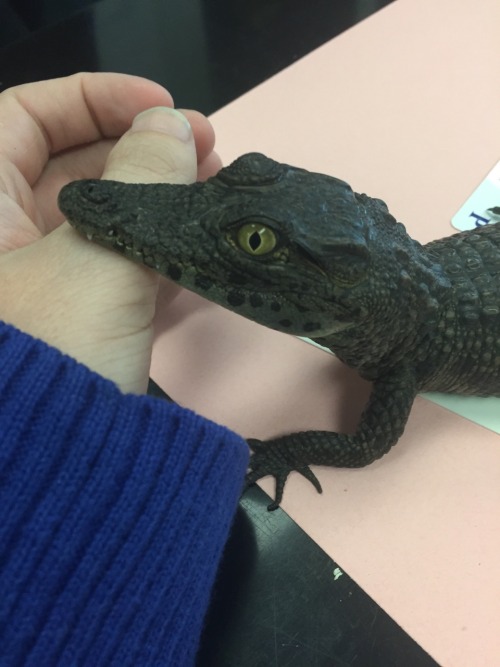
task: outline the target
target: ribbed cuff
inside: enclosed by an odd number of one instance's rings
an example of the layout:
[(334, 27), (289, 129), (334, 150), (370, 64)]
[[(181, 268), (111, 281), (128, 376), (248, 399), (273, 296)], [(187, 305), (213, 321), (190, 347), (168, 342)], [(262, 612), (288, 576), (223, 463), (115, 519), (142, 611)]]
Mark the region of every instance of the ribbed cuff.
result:
[(248, 449), (241, 437), (185, 409), (151, 397), (123, 395), (116, 386), (70, 358), (7, 325), (0, 323), (0, 647), (5, 664), (46, 665), (189, 665), (193, 659), (218, 562), (236, 507), (248, 461)]

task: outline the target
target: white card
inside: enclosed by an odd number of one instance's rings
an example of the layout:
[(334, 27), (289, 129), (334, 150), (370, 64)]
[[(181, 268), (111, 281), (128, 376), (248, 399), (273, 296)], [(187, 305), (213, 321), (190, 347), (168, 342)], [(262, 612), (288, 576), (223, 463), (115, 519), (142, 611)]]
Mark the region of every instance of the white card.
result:
[(478, 186), (451, 220), (453, 227), (460, 231), (470, 230), (485, 225), (500, 222), (500, 160), (487, 175), (483, 181)]

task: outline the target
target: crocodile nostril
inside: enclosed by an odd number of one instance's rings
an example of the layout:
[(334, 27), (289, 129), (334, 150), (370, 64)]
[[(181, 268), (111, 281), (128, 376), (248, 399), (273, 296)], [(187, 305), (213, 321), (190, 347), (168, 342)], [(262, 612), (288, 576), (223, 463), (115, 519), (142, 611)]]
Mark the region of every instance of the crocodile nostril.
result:
[(97, 204), (103, 204), (107, 202), (109, 198), (109, 193), (107, 193), (103, 190), (101, 181), (93, 181), (89, 182), (84, 190), (84, 195), (86, 199), (92, 203)]

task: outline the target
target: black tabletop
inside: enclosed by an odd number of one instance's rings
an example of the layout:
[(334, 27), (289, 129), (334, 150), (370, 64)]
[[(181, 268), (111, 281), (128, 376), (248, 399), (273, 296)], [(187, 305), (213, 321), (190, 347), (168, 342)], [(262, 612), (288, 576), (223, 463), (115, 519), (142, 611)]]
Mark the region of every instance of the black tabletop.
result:
[[(86, 0), (0, 0), (0, 89), (26, 82), (65, 75), (83, 70), (127, 72), (152, 78), (170, 89), (178, 106), (195, 108), (209, 114), (382, 7), (392, 0), (140, 0), (103, 0), (97, 3)], [(436, 664), (405, 632), (282, 511), (266, 512), (269, 498), (256, 486), (244, 494), (219, 573), (198, 659), (199, 667), (266, 667), (272, 664), (294, 667), (403, 667), (430, 667)], [(161, 396), (161, 391), (151, 382), (150, 392)]]

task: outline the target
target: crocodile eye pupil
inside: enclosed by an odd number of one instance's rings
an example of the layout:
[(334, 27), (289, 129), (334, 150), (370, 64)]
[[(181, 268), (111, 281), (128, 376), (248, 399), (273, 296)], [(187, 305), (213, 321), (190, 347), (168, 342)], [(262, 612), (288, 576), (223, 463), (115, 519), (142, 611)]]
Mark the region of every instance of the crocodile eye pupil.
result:
[(273, 231), (268, 227), (260, 223), (245, 223), (239, 230), (237, 236), (238, 243), (241, 249), (248, 254), (253, 255), (263, 255), (272, 251), (276, 245), (276, 237)]
[(254, 252), (258, 250), (258, 249), (261, 244), (261, 238), (258, 232), (253, 232), (250, 236), (248, 240), (249, 245)]

